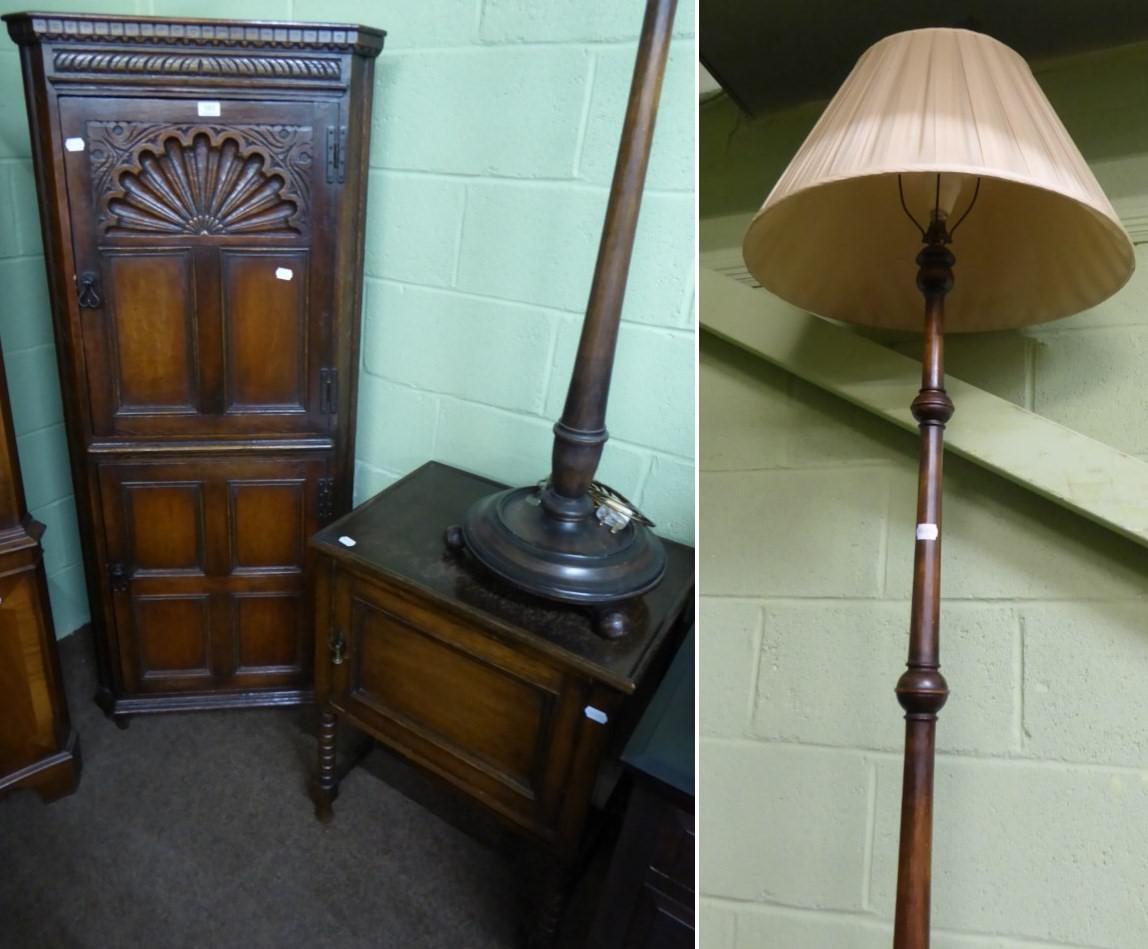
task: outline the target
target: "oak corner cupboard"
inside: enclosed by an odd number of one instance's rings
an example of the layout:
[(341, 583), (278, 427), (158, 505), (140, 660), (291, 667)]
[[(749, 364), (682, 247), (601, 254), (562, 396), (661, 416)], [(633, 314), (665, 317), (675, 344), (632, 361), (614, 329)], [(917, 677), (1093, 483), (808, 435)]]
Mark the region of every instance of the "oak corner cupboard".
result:
[(79, 743), (70, 723), (59, 662), (40, 539), (46, 528), (28, 514), (16, 445), (3, 361), (0, 355), (0, 799), (16, 789), (34, 790), (47, 802), (75, 791), (80, 775)]
[(101, 680), (98, 702), (122, 725), (130, 714), (180, 709), (291, 704), (310, 698), (312, 642), (305, 602), (304, 563), (308, 535), (350, 506), (367, 159), (374, 61), (385, 34), (364, 26), (21, 13), (3, 17), (21, 55), (64, 406)]

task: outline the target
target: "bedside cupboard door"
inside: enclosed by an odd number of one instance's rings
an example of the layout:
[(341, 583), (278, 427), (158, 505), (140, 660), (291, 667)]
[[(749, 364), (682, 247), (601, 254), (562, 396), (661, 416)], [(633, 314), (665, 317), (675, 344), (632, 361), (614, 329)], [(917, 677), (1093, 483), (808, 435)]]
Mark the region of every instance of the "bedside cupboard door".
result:
[(437, 615), (415, 601), (339, 571), (335, 577), (333, 627), (345, 644), (345, 661), (334, 668), (334, 702), (398, 750), (515, 821), (547, 837), (556, 821), (570, 761), (569, 750), (581, 716), (583, 687), (560, 670), (503, 643), (478, 628)]

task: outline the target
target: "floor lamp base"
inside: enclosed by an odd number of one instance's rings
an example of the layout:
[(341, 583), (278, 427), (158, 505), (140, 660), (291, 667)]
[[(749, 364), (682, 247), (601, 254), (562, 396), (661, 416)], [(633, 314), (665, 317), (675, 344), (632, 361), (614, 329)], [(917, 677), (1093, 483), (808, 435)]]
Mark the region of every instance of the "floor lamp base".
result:
[(485, 568), (513, 586), (532, 595), (590, 609), (594, 617), (595, 632), (610, 640), (626, 635), (634, 622), (630, 602), (654, 587), (664, 575), (666, 559), (662, 541), (645, 526), (633, 521), (615, 533), (599, 521), (591, 508), (586, 516), (567, 518), (556, 517), (542, 505), (538, 486), (506, 490), (480, 499), (469, 508), (461, 524), (447, 529), (446, 542), (451, 549), (468, 551)]

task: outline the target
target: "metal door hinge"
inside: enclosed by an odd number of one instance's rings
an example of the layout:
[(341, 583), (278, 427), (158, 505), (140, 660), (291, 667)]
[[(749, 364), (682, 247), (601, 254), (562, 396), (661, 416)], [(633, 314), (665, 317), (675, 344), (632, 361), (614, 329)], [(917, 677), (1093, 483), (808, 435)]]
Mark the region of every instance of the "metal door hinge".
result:
[(328, 643), (331, 655), (332, 664), (337, 665), (343, 664), (345, 657), (345, 642), (342, 633), (333, 629), (329, 632)]
[(341, 183), (345, 182), (347, 142), (346, 144), (347, 130), (346, 125), (332, 125), (327, 127), (327, 140), (326, 144), (327, 156), (327, 183)]
[(111, 587), (114, 592), (127, 592), (129, 586), (127, 569), (125, 564), (121, 562), (108, 563), (108, 571)]
[(103, 302), (99, 289), (99, 279), (96, 273), (90, 271), (80, 274), (76, 279), (76, 285), (79, 308), (96, 309), (101, 307)]
[(320, 414), (336, 414), (338, 405), (338, 370), (334, 368), (320, 369)]
[(317, 501), (317, 514), (320, 525), (324, 525), (332, 519), (334, 504), (333, 478), (318, 478), (317, 487), (318, 496)]

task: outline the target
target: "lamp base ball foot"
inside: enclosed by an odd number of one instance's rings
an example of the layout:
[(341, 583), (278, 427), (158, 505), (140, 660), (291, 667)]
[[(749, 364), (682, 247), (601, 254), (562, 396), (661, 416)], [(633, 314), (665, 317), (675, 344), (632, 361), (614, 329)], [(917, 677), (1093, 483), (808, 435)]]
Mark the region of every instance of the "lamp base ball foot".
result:
[(465, 542), (463, 532), (461, 525), (456, 524), (448, 527), (444, 533), (444, 541), (448, 549), (453, 552), (460, 553), (465, 550)]
[[(570, 604), (571, 608), (581, 609), (589, 613), (594, 631), (600, 637), (610, 640), (621, 639), (630, 633), (635, 624), (635, 617), (631, 599), (596, 605)], [(456, 524), (448, 527), (444, 532), (443, 539), (448, 552), (455, 555), (463, 555), (467, 553), (467, 546), (462, 526)]]
[(614, 604), (592, 610), (592, 617), (595, 633), (605, 639), (614, 640), (624, 638), (632, 629), (632, 619), (629, 612), (624, 604)]

